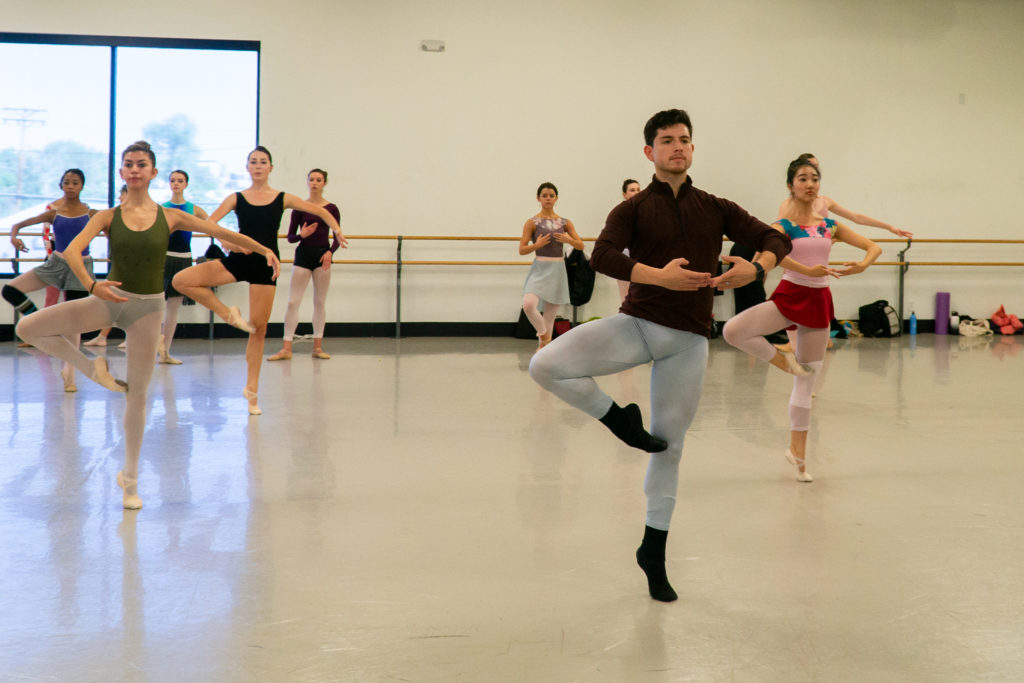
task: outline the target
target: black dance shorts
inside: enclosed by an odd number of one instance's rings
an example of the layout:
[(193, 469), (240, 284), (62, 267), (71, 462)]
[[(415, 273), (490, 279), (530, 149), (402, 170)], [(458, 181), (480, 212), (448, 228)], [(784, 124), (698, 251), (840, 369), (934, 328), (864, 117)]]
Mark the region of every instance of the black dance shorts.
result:
[(248, 282), (255, 285), (266, 285), (277, 286), (273, 277), (273, 270), (267, 263), (266, 259), (263, 255), (254, 253), (244, 254), (237, 252), (231, 252), (228, 256), (220, 261), (237, 282)]
[(164, 279), (164, 300), (176, 297), (180, 297), (184, 298), (183, 305), (194, 305), (195, 301), (192, 300), (176, 290), (172, 285), (172, 281), (175, 274), (192, 266), (193, 264), (191, 257), (167, 255), (165, 258)]
[(299, 244), (295, 251), (293, 265), (311, 270), (315, 270), (322, 265), (321, 259), (324, 254), (329, 251), (329, 247), (316, 247), (306, 246)]

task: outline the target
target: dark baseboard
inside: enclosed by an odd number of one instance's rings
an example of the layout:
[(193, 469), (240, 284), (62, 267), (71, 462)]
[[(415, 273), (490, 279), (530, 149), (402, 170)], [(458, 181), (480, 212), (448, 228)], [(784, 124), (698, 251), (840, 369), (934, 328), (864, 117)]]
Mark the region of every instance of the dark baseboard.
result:
[[(401, 337), (515, 337), (516, 323), (456, 322), (407, 322), (401, 324)], [(395, 323), (326, 323), (325, 338), (395, 338)], [(209, 325), (204, 323), (183, 323), (178, 325), (175, 335), (176, 339), (209, 339)], [(214, 339), (245, 338), (245, 333), (218, 321), (214, 326)], [(918, 319), (918, 334), (933, 334), (935, 327), (935, 320)], [(283, 323), (269, 323), (267, 338), (281, 338), (283, 334)], [(13, 325), (0, 325), (0, 342), (13, 340)], [(302, 335), (313, 334), (310, 323), (300, 323), (295, 334)], [(110, 334), (110, 339), (123, 339), (124, 333), (115, 327)], [(909, 322), (904, 320), (903, 329), (904, 334), (909, 334)], [(92, 338), (93, 334), (85, 334), (84, 338)]]
[[(401, 324), (401, 337), (513, 337), (516, 323), (452, 322), (406, 322)], [(392, 323), (328, 323), (325, 328), (325, 338), (395, 337), (396, 324)], [(210, 335), (209, 325), (204, 323), (182, 323), (177, 326), (175, 339), (208, 339)], [(214, 339), (246, 338), (245, 332), (219, 322), (214, 325)], [(268, 338), (281, 338), (283, 334), (283, 323), (269, 323), (267, 333)], [(0, 325), (0, 341), (13, 341), (14, 325)], [(305, 323), (298, 326), (295, 334), (304, 335), (312, 334), (311, 324)], [(123, 339), (124, 333), (116, 328), (111, 331), (110, 339)], [(86, 334), (83, 338), (91, 338), (94, 334)]]

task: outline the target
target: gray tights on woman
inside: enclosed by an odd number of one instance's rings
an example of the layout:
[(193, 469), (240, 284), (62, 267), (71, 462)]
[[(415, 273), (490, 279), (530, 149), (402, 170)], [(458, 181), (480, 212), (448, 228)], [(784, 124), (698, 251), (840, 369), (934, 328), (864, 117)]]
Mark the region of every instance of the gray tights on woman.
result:
[(129, 298), (127, 302), (110, 302), (93, 296), (63, 303), (39, 311), (23, 318), (16, 327), (18, 335), (45, 353), (70, 363), (88, 377), (95, 380), (95, 364), (69, 340), (82, 332), (114, 326), (125, 331), (127, 342), (127, 391), (124, 418), (125, 442), (125, 465), (123, 471), (125, 478), (134, 480), (138, 478), (138, 464), (145, 424), (146, 395), (153, 372), (164, 311), (163, 293), (151, 295), (137, 295), (113, 289), (117, 294)]

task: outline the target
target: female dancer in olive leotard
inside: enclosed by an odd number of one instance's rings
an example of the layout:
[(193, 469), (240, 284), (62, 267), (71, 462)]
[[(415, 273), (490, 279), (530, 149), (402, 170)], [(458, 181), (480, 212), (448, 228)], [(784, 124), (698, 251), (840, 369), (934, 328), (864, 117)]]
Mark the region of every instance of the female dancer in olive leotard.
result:
[[(147, 142), (139, 141), (126, 148), (122, 155), (120, 174), (128, 186), (128, 196), (121, 206), (98, 212), (65, 250), (65, 257), (68, 265), (92, 296), (59, 304), (27, 316), (17, 325), (17, 332), (40, 350), (69, 362), (96, 382), (115, 392), (127, 392), (124, 419), (125, 440), (125, 466), (116, 478), (123, 491), (123, 506), (131, 510), (143, 507), (137, 490), (138, 464), (145, 423), (146, 394), (153, 370), (164, 306), (163, 284), (164, 262), (169, 236), (179, 230), (198, 231), (258, 253), (274, 274), (279, 268), (278, 260), (271, 250), (250, 239), (181, 211), (160, 207), (149, 195), (149, 184), (157, 173), (155, 156)], [(114, 379), (104, 356), (90, 359), (68, 340), (72, 335), (106, 326), (117, 326), (125, 331), (127, 338), (127, 382)], [(82, 253), (100, 232), (107, 232), (110, 245), (111, 267), (108, 280), (94, 280), (83, 262)]]

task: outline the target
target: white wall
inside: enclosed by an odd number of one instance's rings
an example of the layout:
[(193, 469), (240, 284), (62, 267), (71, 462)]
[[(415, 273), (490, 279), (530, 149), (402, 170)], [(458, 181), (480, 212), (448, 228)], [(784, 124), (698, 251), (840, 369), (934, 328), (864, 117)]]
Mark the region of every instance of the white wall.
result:
[[(341, 205), (345, 232), (359, 234), (516, 235), (535, 209), (536, 184), (551, 179), (561, 190), (560, 213), (572, 218), (584, 236), (596, 236), (625, 176), (647, 179), (652, 169), (641, 153), (643, 123), (656, 110), (680, 105), (693, 116), (696, 150), (693, 178), (705, 190), (733, 199), (762, 219), (772, 219), (783, 196), (785, 164), (799, 152), (814, 151), (823, 163), (823, 191), (847, 206), (912, 230), (920, 237), (1018, 238), (1024, 141), (1019, 122), (1024, 108), (1024, 4), (1016, 0), (781, 0), (541, 2), (526, 0), (487, 3), (431, 0), (317, 2), (301, 0), (257, 10), (254, 3), (178, 0), (172, 14), (139, 3), (0, 0), (6, 31), (260, 40), (262, 44), (261, 141), (275, 153), (274, 186), (302, 194), (305, 171), (316, 165), (331, 171), (328, 195)], [(429, 269), (406, 270), (403, 321), (512, 321), (518, 313), (523, 268)], [(1023, 312), (1021, 269), (915, 269), (909, 273), (907, 297), (922, 318), (932, 317), (936, 289), (952, 291), (954, 307), (980, 317), (1002, 304)], [(386, 266), (338, 267), (329, 304), (331, 321), (389, 321), (394, 317), (394, 272)], [(857, 305), (879, 298), (897, 299), (895, 268), (879, 267), (833, 287), (839, 317), (855, 316)], [(480, 246), (422, 243), (406, 244), (405, 258), (518, 259), (513, 242)], [(910, 255), (922, 260), (1024, 260), (1021, 247), (953, 248), (917, 244)], [(616, 305), (615, 287), (605, 278), (583, 316), (611, 314)], [(346, 257), (390, 257), (391, 244), (355, 242)], [(417, 50), (422, 38), (444, 39), (448, 51), (431, 55)], [(283, 320), (286, 297), (282, 291), (271, 319)], [(244, 302), (242, 286), (227, 287), (227, 298)], [(185, 309), (182, 321), (205, 319), (199, 311)], [(895, 260), (894, 246), (888, 245), (883, 260)], [(880, 230), (863, 228), (868, 236), (885, 237)]]

